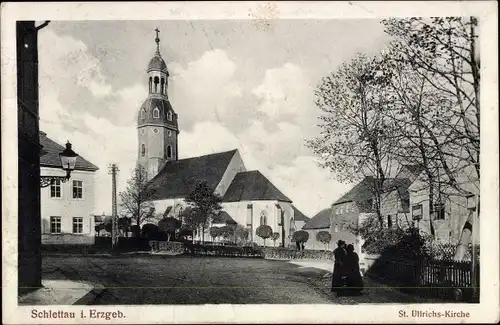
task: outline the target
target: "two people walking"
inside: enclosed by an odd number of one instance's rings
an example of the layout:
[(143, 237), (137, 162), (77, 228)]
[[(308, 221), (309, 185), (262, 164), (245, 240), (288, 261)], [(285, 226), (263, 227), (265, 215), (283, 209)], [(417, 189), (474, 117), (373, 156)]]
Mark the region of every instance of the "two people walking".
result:
[(331, 291), (339, 294), (354, 295), (361, 294), (364, 287), (363, 280), (361, 276), (359, 262), (359, 256), (354, 250), (354, 246), (350, 244), (348, 246), (344, 241), (340, 240), (337, 243), (338, 247), (334, 251), (334, 266), (332, 278), (332, 287)]

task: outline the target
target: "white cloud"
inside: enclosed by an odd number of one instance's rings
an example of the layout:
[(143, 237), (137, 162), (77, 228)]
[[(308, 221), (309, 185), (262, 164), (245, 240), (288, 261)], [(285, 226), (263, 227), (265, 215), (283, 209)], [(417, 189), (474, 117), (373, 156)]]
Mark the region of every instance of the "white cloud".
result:
[(175, 106), (174, 108), (181, 117), (182, 121), (186, 121), (190, 124), (195, 121), (206, 120), (214, 121), (223, 118), (226, 111), (231, 108), (230, 105), (231, 100), (242, 95), (242, 88), (234, 79), (237, 66), (227, 55), (224, 51), (216, 49), (205, 52), (197, 61), (190, 62), (186, 67), (173, 63), (169, 67), (172, 76), (169, 88), (169, 94)]
[(76, 85), (87, 89), (96, 97), (102, 97), (112, 94), (112, 89), (111, 85), (107, 84), (101, 68), (99, 60), (89, 53), (87, 47), (84, 43), (69, 36), (59, 36), (49, 29), (39, 34), (39, 56), (44, 58), (40, 62), (40, 84), (56, 91), (77, 91), (77, 89), (70, 89)]
[(313, 106), (313, 90), (310, 85), (310, 81), (308, 77), (300, 67), (291, 63), (286, 63), (281, 67), (267, 70), (261, 84), (253, 89), (252, 92), (261, 102), (259, 110), (274, 119), (282, 118), (286, 115), (300, 116), (309, 111), (309, 107)]

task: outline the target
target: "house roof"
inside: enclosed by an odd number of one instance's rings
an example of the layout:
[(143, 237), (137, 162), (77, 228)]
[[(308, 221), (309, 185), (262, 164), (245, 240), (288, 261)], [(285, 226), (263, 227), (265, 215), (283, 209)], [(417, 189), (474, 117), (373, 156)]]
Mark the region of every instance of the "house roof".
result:
[(320, 229), (329, 228), (331, 223), (330, 219), (331, 213), (331, 208), (326, 208), (317, 213), (317, 214), (308, 221), (306, 223), (302, 228), (303, 229)]
[(373, 189), (375, 184), (375, 178), (371, 176), (366, 176), (362, 181), (357, 184), (349, 191), (336, 201), (335, 201), (333, 205), (341, 204), (342, 203), (354, 201), (359, 202), (368, 200), (372, 197), (373, 193)]
[(247, 171), (236, 174), (231, 184), (223, 197), (223, 202), (251, 201), (249, 200), (274, 200), (286, 202), (293, 202), (278, 189), (263, 175), (258, 171)]
[(236, 224), (236, 221), (225, 211), (220, 211), (220, 213), (216, 216), (213, 218), (212, 223), (217, 224)]
[[(43, 146), (40, 158), (40, 167), (46, 167), (61, 168), (61, 162), (59, 154), (66, 148), (47, 137), (46, 132), (40, 132), (40, 144)], [(75, 167), (75, 170), (96, 172), (99, 168), (87, 160), (80, 156), (77, 156)]]
[(160, 172), (148, 183), (146, 190), (152, 190), (152, 195), (151, 199), (155, 200), (182, 197), (189, 195), (199, 182), (206, 181), (208, 186), (214, 191), (220, 182), (230, 162), (237, 150), (230, 151), (167, 162)]
[(310, 218), (306, 216), (299, 210), (293, 205), (292, 206), (294, 210), (294, 220), (297, 221), (304, 221), (306, 222), (310, 220)]

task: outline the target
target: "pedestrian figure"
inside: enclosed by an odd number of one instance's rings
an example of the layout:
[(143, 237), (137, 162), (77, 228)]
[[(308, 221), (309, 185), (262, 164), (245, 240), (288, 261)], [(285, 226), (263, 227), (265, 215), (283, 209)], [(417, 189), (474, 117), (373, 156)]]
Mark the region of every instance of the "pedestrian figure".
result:
[(346, 293), (352, 295), (360, 295), (364, 287), (364, 283), (360, 271), (359, 258), (358, 254), (354, 250), (354, 246), (350, 243), (346, 248), (347, 253), (345, 259), (345, 270), (347, 274), (347, 284), (346, 282), (347, 288)]
[(332, 286), (331, 291), (338, 293), (340, 288), (344, 286), (342, 279), (345, 275), (345, 270), (344, 266), (345, 260), (347, 253), (345, 249), (345, 242), (341, 240), (337, 242), (338, 247), (334, 251), (334, 267), (332, 277)]

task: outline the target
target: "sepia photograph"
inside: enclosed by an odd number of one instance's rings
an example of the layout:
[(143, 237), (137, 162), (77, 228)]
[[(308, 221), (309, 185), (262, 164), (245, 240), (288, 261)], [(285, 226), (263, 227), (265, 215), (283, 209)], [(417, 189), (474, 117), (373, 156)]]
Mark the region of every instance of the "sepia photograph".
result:
[[(484, 83), (491, 75), (483, 75), (485, 63), (485, 23), (497, 17), (472, 14), (404, 15), (333, 17), (281, 17), (279, 2), (247, 3), (246, 19), (226, 13), (217, 19), (188, 16), (178, 2), (167, 19), (89, 18), (53, 19), (51, 15), (34, 19), (11, 19), (12, 97), (2, 98), (2, 144), (5, 150), (4, 116), (10, 115), (9, 135), (17, 135), (10, 177), (16, 197), (2, 222), (15, 222), (14, 251), (3, 252), (3, 264), (14, 264), (15, 282), (10, 285), (18, 307), (26, 307), (23, 318), (35, 322), (129, 322), (132, 317), (125, 307), (144, 306), (270, 305), (267, 313), (280, 306), (324, 305), (333, 307), (411, 305), (411, 309), (393, 309), (392, 321), (472, 321), (467, 305), (477, 311), (486, 302), (482, 286), (498, 286), (498, 245), (498, 216), (498, 169), (498, 154), (498, 126), (491, 130), (491, 119), (498, 116), (498, 98), (484, 100), (498, 86)], [(201, 322), (227, 322), (207, 315)], [(3, 156), (11, 152), (2, 151), (2, 175), (7, 169)], [(486, 220), (480, 222), (482, 201)], [(2, 68), (8, 56), (2, 52)], [(489, 140), (482, 132), (489, 127)], [(492, 77), (498, 84), (497, 70)]]

